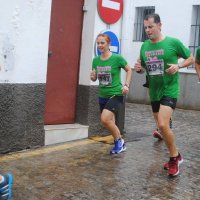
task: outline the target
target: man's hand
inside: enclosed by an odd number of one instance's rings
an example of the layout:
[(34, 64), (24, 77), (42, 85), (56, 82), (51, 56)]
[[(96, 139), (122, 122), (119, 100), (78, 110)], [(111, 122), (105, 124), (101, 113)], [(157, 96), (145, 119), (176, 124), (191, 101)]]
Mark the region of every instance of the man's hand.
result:
[(174, 74), (179, 71), (179, 67), (178, 64), (166, 64), (170, 67), (164, 71), (166, 71), (166, 72), (173, 75)]
[(138, 73), (142, 73), (143, 71), (141, 64), (141, 61), (142, 60), (138, 59), (134, 66), (135, 71)]

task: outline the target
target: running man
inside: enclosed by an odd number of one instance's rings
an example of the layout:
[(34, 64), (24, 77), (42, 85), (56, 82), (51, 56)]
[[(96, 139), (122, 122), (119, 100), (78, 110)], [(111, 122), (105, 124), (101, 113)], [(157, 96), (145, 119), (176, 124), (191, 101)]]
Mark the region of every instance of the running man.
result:
[[(183, 161), (181, 154), (179, 153), (177, 149), (175, 140), (175, 136), (169, 126), (171, 117), (174, 109), (175, 109), (178, 96), (180, 92), (179, 79), (179, 69), (186, 67), (194, 63), (194, 58), (189, 49), (184, 46), (180, 40), (171, 37), (165, 36), (161, 33), (161, 29), (162, 25), (158, 14), (150, 14), (145, 17), (144, 22), (144, 28), (149, 40), (146, 40), (143, 44), (140, 51), (140, 58), (135, 65), (136, 72), (143, 73), (145, 69), (148, 77), (149, 83), (149, 94), (152, 108), (155, 118), (158, 123), (158, 127), (169, 151), (170, 157), (169, 161), (164, 165), (164, 169), (168, 170), (168, 174), (171, 176), (175, 176), (179, 174), (179, 166)], [(184, 62), (178, 63), (178, 58), (183, 58)]]

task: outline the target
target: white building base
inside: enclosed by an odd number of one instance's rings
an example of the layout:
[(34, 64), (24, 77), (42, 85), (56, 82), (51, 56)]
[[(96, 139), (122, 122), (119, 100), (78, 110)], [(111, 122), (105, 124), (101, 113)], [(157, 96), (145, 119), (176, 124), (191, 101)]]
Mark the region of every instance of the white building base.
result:
[(88, 138), (88, 130), (89, 126), (82, 125), (78, 124), (61, 124), (59, 125), (46, 125), (44, 126), (45, 132), (45, 145), (48, 145), (60, 143), (81, 139)]

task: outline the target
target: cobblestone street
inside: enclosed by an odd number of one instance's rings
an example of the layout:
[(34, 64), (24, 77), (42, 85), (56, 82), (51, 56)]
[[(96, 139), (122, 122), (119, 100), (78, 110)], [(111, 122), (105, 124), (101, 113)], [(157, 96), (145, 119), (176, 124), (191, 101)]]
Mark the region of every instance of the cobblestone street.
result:
[(1, 155), (0, 159), (1, 173), (10, 171), (14, 174), (13, 196), (13, 200), (200, 200), (200, 130), (199, 126), (200, 116), (200, 111), (196, 111), (176, 109), (173, 116), (173, 130), (176, 136), (178, 149), (183, 155), (184, 161), (180, 168), (180, 175), (174, 178), (169, 178), (166, 171), (162, 168), (163, 164), (168, 160), (169, 155), (164, 143), (158, 141), (151, 136), (155, 126), (150, 105), (143, 105), (126, 103), (126, 117), (125, 126), (126, 134), (124, 135), (127, 147), (127, 151), (116, 155), (110, 155), (109, 152), (112, 146), (110, 143), (110, 137), (103, 142), (99, 142), (93, 139), (88, 139), (65, 143), (17, 153)]

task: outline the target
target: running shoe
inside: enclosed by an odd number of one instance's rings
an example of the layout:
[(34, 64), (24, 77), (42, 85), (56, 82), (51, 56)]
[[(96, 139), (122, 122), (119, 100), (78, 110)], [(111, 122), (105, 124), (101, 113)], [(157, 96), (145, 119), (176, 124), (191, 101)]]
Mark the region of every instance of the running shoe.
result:
[[(180, 156), (180, 152), (177, 157), (179, 161), (179, 163), (180, 165), (183, 161), (183, 159), (181, 155)], [(168, 162), (164, 164), (163, 167), (165, 170), (169, 170), (169, 162)], [(169, 161), (170, 161), (170, 160), (169, 159)]]
[(179, 166), (183, 161), (183, 159), (181, 155), (180, 156), (180, 152), (177, 157), (171, 157), (168, 163), (164, 164), (164, 169), (168, 169), (168, 172), (169, 176), (177, 176), (179, 173)]
[(153, 135), (153, 137), (159, 139), (160, 140), (164, 139), (163, 138), (158, 129), (156, 130), (154, 130)]
[(126, 150), (126, 148), (125, 144), (124, 139), (121, 138), (115, 141), (114, 142), (115, 147), (114, 145), (114, 148), (109, 152), (112, 154), (117, 154)]
[(4, 180), (0, 185), (0, 200), (11, 200), (12, 190), (12, 185), (13, 179), (12, 174), (8, 173), (4, 175), (3, 174)]

